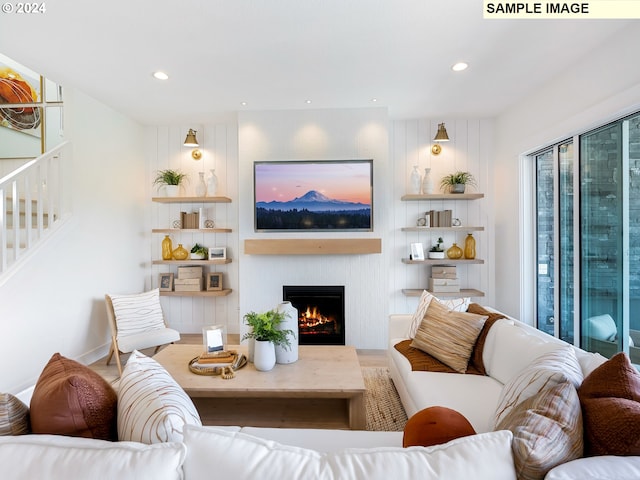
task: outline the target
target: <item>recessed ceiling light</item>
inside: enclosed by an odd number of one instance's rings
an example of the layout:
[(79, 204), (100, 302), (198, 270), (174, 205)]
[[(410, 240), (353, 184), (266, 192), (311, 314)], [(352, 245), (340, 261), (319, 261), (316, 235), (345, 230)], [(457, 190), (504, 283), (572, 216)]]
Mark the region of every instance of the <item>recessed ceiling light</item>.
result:
[(241, 104), (242, 106), (246, 106), (247, 104), (247, 102), (246, 101), (242, 101)]
[(306, 104), (311, 104), (312, 102), (312, 100), (308, 99), (307, 101), (306, 99)]
[(458, 62), (451, 67), (453, 71), (457, 71), (456, 72), (465, 70), (468, 68), (468, 64), (464, 62)]
[(376, 102), (379, 100), (376, 98), (372, 98), (371, 101), (375, 103)]
[(160, 71), (157, 71), (153, 73), (154, 78), (158, 79), (159, 80), (166, 80), (170, 77), (164, 72)]

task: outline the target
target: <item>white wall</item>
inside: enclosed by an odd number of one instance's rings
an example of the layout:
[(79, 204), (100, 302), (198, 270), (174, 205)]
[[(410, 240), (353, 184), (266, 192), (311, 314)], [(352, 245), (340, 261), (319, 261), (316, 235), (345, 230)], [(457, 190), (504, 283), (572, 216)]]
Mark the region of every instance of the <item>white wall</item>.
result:
[[(455, 242), (463, 248), (466, 231), (431, 234), (424, 232), (401, 232), (402, 227), (416, 226), (416, 219), (428, 210), (453, 209), (453, 217), (460, 218), (462, 225), (485, 226), (485, 231), (473, 232), (477, 251), (476, 258), (485, 260), (483, 265), (458, 265), (458, 275), (462, 288), (476, 289), (485, 292), (485, 297), (474, 297), (472, 301), (493, 306), (494, 298), (494, 266), (493, 197), (494, 187), (491, 164), (493, 157), (493, 121), (485, 119), (421, 119), (423, 120), (394, 121), (391, 126), (390, 140), (393, 190), (388, 200), (393, 206), (392, 233), (386, 253), (389, 257), (391, 280), (387, 294), (390, 298), (390, 313), (406, 313), (415, 311), (418, 298), (404, 296), (402, 288), (414, 289), (427, 287), (430, 267), (418, 265), (401, 264), (401, 258), (408, 258), (410, 243), (422, 243), (426, 252), (442, 235), (445, 249)], [(410, 191), (410, 176), (414, 165), (418, 165), (422, 174), (428, 166), (434, 185), (434, 193), (441, 193), (439, 185), (441, 177), (459, 170), (472, 172), (478, 184), (477, 188), (469, 188), (468, 193), (484, 193), (484, 199), (469, 201), (437, 201), (403, 202), (399, 199)], [(442, 152), (437, 157), (430, 152), (439, 123), (444, 123), (451, 141), (442, 144)]]
[(149, 186), (145, 175), (142, 130), (139, 125), (79, 92), (67, 88), (65, 95), (66, 137), (72, 142), (72, 165), (66, 170), (74, 173), (65, 187), (72, 191), (73, 219), (65, 227), (0, 288), (0, 391), (17, 392), (33, 384), (51, 355), (57, 352), (68, 357), (90, 362), (103, 355), (109, 334), (103, 300), (105, 293), (141, 291), (144, 287), (146, 254), (148, 247), (145, 237), (145, 212), (148, 206)]
[[(382, 238), (384, 254), (360, 255), (273, 256), (245, 255), (243, 251), (239, 253), (240, 271), (240, 314), (274, 308), (282, 299), (282, 285), (345, 285), (345, 331), (346, 343), (361, 348), (385, 348), (388, 305), (388, 271), (386, 259), (391, 212), (389, 202), (391, 173), (388, 156), (388, 124), (386, 108), (363, 109), (244, 112), (239, 115), (239, 208), (240, 249), (247, 238)], [(305, 234), (297, 233), (254, 233), (253, 190), (253, 162), (261, 160), (308, 160), (374, 159), (374, 232)]]
[[(241, 316), (252, 310), (258, 311), (274, 307), (282, 299), (282, 286), (288, 284), (346, 285), (347, 317), (346, 342), (361, 348), (386, 348), (386, 325), (388, 313), (412, 312), (418, 300), (401, 294), (402, 288), (425, 288), (427, 284), (427, 267), (403, 265), (400, 258), (407, 257), (410, 242), (421, 241), (428, 244), (436, 240), (423, 233), (402, 232), (401, 227), (414, 225), (419, 212), (431, 208), (451, 208), (464, 223), (485, 226), (485, 231), (475, 233), (479, 258), (486, 260), (484, 265), (460, 266), (462, 288), (476, 288), (487, 294), (473, 300), (491, 304), (493, 300), (493, 185), (490, 166), (492, 155), (493, 126), (491, 120), (465, 119), (445, 119), (451, 141), (445, 145), (440, 156), (431, 156), (430, 149), (440, 118), (389, 122), (385, 108), (362, 109), (242, 112), (239, 116), (205, 124), (146, 128), (146, 147), (149, 184), (158, 169), (173, 168), (188, 174), (190, 181), (182, 193), (193, 196), (198, 172), (214, 167), (220, 179), (221, 194), (229, 196), (233, 202), (210, 207), (217, 225), (233, 229), (229, 234), (181, 234), (172, 236), (173, 244), (181, 240), (187, 249), (197, 241), (207, 246), (226, 246), (233, 263), (216, 269), (223, 272), (225, 286), (233, 289), (231, 296), (215, 298), (163, 297), (162, 304), (169, 323), (183, 333), (199, 333), (202, 326), (214, 323), (226, 325), (228, 333), (244, 333)], [(374, 232), (342, 233), (255, 233), (254, 228), (253, 195), (253, 162), (260, 160), (342, 159), (374, 158)], [(383, 253), (371, 255), (307, 256), (257, 256), (244, 254), (244, 239), (339, 237), (382, 238)], [(443, 176), (456, 170), (470, 170), (478, 180), (478, 191), (485, 193), (485, 199), (469, 202), (401, 202), (400, 198), (408, 189), (409, 174), (414, 164), (431, 168), (435, 184)], [(168, 228), (182, 210), (197, 209), (198, 204), (153, 204), (149, 207), (151, 228)], [(182, 143), (189, 127), (196, 129), (203, 154), (202, 160), (194, 161)], [(149, 262), (160, 257), (161, 234), (149, 234)], [(156, 287), (158, 273), (176, 271), (172, 266), (151, 266), (147, 284)], [(446, 247), (456, 240), (462, 246), (465, 234), (444, 234)]]
[(532, 279), (525, 278), (520, 260), (531, 258), (532, 252), (521, 250), (521, 223), (533, 221), (521, 215), (521, 164), (520, 155), (583, 132), (593, 127), (640, 109), (640, 65), (635, 60), (634, 49), (640, 42), (640, 30), (634, 25), (616, 35), (569, 69), (566, 73), (554, 79), (498, 117), (496, 121), (496, 148), (493, 156), (496, 191), (495, 211), (496, 265), (496, 300), (495, 307), (528, 323), (533, 323), (532, 311), (524, 306), (530, 305), (534, 293)]
[[(188, 178), (181, 192), (182, 196), (195, 196), (195, 189), (199, 179), (199, 172), (205, 172), (205, 182), (210, 174), (210, 169), (214, 169), (219, 183), (217, 195), (231, 197), (232, 204), (168, 204), (151, 202), (151, 196), (164, 196), (154, 187), (146, 201), (149, 228), (144, 235), (147, 245), (149, 273), (147, 284), (154, 288), (158, 286), (158, 273), (177, 273), (177, 268), (169, 265), (151, 265), (151, 261), (161, 259), (161, 243), (165, 234), (151, 234), (151, 228), (171, 228), (174, 220), (179, 220), (181, 211), (194, 212), (200, 207), (206, 208), (207, 219), (214, 220), (216, 228), (232, 228), (232, 233), (180, 233), (171, 235), (174, 248), (180, 243), (189, 250), (196, 242), (206, 247), (227, 247), (227, 255), (233, 262), (226, 265), (204, 267), (206, 271), (223, 272), (223, 287), (233, 289), (231, 295), (220, 297), (161, 297), (161, 302), (166, 319), (170, 326), (183, 333), (200, 333), (203, 326), (215, 324), (226, 325), (228, 333), (238, 333), (238, 297), (239, 293), (238, 264), (238, 180), (237, 123), (235, 118), (217, 121), (207, 125), (198, 125), (147, 127), (145, 133), (147, 164), (147, 184), (151, 185), (158, 170), (173, 169), (187, 174)], [(192, 148), (184, 147), (183, 142), (190, 127), (196, 130), (202, 156), (197, 162), (191, 157)]]

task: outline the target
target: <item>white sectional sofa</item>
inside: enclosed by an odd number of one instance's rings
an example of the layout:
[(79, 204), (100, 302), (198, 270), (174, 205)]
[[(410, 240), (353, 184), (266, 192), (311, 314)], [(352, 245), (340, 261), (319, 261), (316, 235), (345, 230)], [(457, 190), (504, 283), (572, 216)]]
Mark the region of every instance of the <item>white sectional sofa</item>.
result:
[[(467, 418), (478, 433), (493, 431), (493, 419), (504, 384), (542, 354), (555, 350), (566, 343), (514, 319), (509, 317), (497, 321), (489, 331), (483, 353), (483, 359), (487, 375), (483, 376), (420, 371), (411, 371), (410, 362), (393, 347), (402, 340), (407, 340), (412, 315), (390, 315), (388, 353), (390, 373), (409, 417), (424, 408), (431, 406), (446, 406), (459, 412)], [(584, 377), (607, 359), (600, 355), (587, 352), (574, 347), (583, 372)]]
[[(478, 433), (494, 431), (496, 414), (505, 384), (511, 384), (518, 375), (536, 360), (561, 348), (572, 348), (575, 353), (583, 378), (607, 361), (605, 357), (579, 349), (508, 316), (495, 322), (488, 331), (482, 354), (486, 375), (476, 375), (430, 371), (413, 371), (409, 360), (395, 348), (396, 344), (409, 339), (412, 314), (390, 315), (388, 357), (391, 377), (409, 417), (426, 408), (434, 406), (444, 406), (457, 411), (466, 417)], [(545, 476), (545, 480), (592, 479), (640, 479), (640, 456), (597, 456), (577, 459), (552, 468)], [(495, 309), (485, 308), (493, 313), (499, 313)]]
[[(511, 480), (537, 477), (519, 476), (513, 448), (516, 437), (510, 430), (493, 431), (494, 418), (503, 387), (523, 369), (554, 349), (567, 348), (566, 344), (510, 318), (496, 321), (486, 335), (482, 356), (487, 375), (412, 371), (408, 360), (395, 350), (395, 344), (406, 338), (412, 315), (391, 315), (389, 327), (389, 365), (392, 377), (409, 416), (431, 406), (444, 406), (458, 411), (470, 421), (477, 433), (430, 447), (403, 447), (403, 432), (389, 432), (239, 427), (206, 427), (190, 424), (182, 414), (176, 415), (174, 408), (162, 420), (169, 430), (180, 428), (179, 436), (167, 441), (149, 445), (133, 441), (110, 441), (55, 435), (26, 435), (0, 436), (0, 463), (3, 477), (14, 480), (38, 478), (63, 479), (69, 478), (168, 479), (232, 478), (237, 479), (272, 478), (281, 480), (302, 478), (328, 480), (339, 479), (384, 479), (393, 478)], [(546, 473), (545, 480), (640, 479), (640, 457), (601, 456), (577, 459), (557, 466)], [(603, 357), (575, 349), (581, 375), (586, 375), (605, 361)], [(149, 385), (151, 391), (163, 389)], [(152, 360), (141, 359), (152, 366)]]

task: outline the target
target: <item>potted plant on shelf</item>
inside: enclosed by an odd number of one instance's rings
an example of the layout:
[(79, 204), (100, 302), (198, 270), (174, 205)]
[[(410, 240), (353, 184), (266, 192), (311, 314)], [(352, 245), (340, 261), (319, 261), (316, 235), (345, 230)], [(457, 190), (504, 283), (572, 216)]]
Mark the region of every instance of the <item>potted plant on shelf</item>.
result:
[(428, 253), (428, 257), (431, 259), (443, 259), (445, 258), (445, 254), (444, 250), (442, 246), (443, 241), (442, 237), (439, 237), (437, 241), (436, 245), (432, 246), (429, 252)]
[(187, 175), (177, 170), (168, 169), (164, 170), (159, 170), (153, 183), (153, 184), (158, 186), (158, 188), (164, 187), (166, 195), (173, 197), (178, 196), (179, 192), (179, 188), (182, 183), (186, 181)]
[(208, 254), (208, 250), (207, 248), (196, 243), (192, 248), (190, 252), (190, 257), (191, 259), (200, 260), (207, 258)]
[(253, 360), (256, 369), (260, 371), (269, 371), (274, 367), (276, 362), (275, 349), (276, 345), (290, 349), (290, 342), (288, 336), (294, 333), (290, 330), (279, 328), (285, 319), (286, 313), (275, 310), (270, 310), (262, 313), (250, 312), (244, 316), (244, 320), (247, 325), (251, 327), (251, 331), (242, 336), (242, 341), (247, 339), (255, 341)]
[(440, 184), (441, 188), (444, 193), (464, 193), (465, 191), (466, 185), (477, 186), (476, 181), (472, 174), (469, 172), (456, 171), (455, 173), (444, 176), (441, 180)]

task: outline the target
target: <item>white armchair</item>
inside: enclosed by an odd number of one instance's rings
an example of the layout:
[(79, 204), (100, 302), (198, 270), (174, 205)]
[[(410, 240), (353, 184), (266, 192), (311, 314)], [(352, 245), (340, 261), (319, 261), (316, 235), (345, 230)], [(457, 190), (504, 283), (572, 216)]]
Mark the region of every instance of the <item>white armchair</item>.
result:
[(180, 340), (180, 335), (178, 331), (167, 327), (159, 300), (159, 290), (155, 289), (141, 294), (125, 295), (105, 295), (106, 310), (112, 334), (112, 341), (107, 361), (108, 366), (115, 352), (116, 361), (120, 376), (122, 372), (122, 367), (120, 359), (120, 353), (129, 353), (133, 351), (156, 347), (155, 352), (162, 346)]

